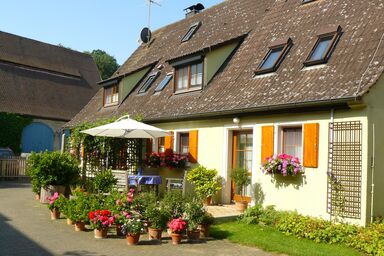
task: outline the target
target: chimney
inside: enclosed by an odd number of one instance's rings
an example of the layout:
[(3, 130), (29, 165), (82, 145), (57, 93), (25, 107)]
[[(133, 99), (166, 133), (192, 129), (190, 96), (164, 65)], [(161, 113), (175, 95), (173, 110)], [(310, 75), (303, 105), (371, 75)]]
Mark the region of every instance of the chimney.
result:
[(205, 8), (201, 3), (197, 3), (199, 4), (193, 5), (183, 10), (186, 11), (186, 18), (190, 17), (196, 14), (201, 12), (201, 11), (205, 9)]

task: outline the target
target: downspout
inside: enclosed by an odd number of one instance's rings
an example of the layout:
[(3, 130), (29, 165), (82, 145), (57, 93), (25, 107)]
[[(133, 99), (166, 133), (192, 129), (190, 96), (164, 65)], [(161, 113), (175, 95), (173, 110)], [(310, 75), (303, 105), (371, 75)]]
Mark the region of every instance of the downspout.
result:
[(61, 154), (65, 153), (64, 152), (65, 146), (65, 134), (63, 131), (61, 138)]
[(371, 223), (373, 223), (374, 216), (373, 212), (374, 206), (374, 181), (375, 163), (375, 124), (373, 124), (372, 131), (373, 142), (372, 145), (373, 148), (372, 149), (371, 168), (371, 177), (372, 181), (371, 188)]
[[(331, 109), (330, 117), (330, 121), (333, 125), (334, 121), (334, 112), (335, 112), (334, 108)], [(332, 132), (328, 135), (330, 136), (329, 141), (329, 143), (333, 145), (334, 138), (333, 136), (333, 132)], [(331, 210), (330, 217), (330, 221), (332, 221), (332, 212)], [(329, 163), (329, 155), (328, 157), (328, 165)], [(331, 172), (333, 171), (328, 169), (328, 173), (330, 170)], [(328, 177), (327, 177), (328, 179), (330, 178)], [(329, 164), (328, 167), (329, 169)]]

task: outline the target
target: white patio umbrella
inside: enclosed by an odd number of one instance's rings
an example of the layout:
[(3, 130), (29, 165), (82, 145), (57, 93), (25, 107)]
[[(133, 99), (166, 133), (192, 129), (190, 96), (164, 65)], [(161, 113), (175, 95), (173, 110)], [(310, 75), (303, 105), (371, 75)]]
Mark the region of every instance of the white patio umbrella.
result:
[(82, 132), (94, 136), (110, 137), (121, 138), (155, 138), (164, 137), (169, 135), (169, 133), (159, 128), (142, 123), (129, 118), (129, 116), (123, 116), (116, 121), (112, 123), (81, 131)]

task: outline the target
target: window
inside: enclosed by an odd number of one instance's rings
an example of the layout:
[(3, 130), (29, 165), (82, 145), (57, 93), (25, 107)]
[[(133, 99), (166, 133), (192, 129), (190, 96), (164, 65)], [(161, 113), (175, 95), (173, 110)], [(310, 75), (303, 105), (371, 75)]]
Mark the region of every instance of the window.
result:
[(173, 77), (173, 74), (169, 74), (165, 76), (165, 77), (160, 83), (155, 90), (155, 92), (158, 92), (163, 90), (167, 85)]
[(165, 137), (161, 137), (159, 138), (158, 139), (158, 152), (160, 153), (164, 153), (165, 151)]
[(338, 25), (337, 29), (332, 32), (325, 33), (318, 36), (318, 39), (315, 45), (311, 51), (305, 63), (303, 63), (307, 66), (326, 63), (330, 57), (334, 49), (341, 34), (341, 27), (339, 26)]
[(154, 81), (157, 77), (159, 73), (158, 71), (157, 73), (151, 74), (147, 79), (139, 91), (139, 93), (143, 93), (147, 92), (150, 87)]
[(115, 86), (105, 87), (104, 90), (104, 106), (108, 106), (115, 105), (118, 103), (119, 94), (118, 85), (113, 85)]
[(175, 91), (178, 92), (186, 91), (191, 90), (197, 90), (202, 88), (203, 80), (203, 62), (200, 62), (196, 63), (179, 67), (176, 68)]
[(269, 48), (269, 50), (267, 54), (259, 66), (255, 73), (258, 74), (262, 74), (276, 71), (278, 67), (281, 63), (285, 56), (288, 52), (292, 45), (292, 41), (289, 37), (289, 39), (275, 41)]
[(302, 128), (301, 126), (299, 127), (283, 127), (281, 130), (281, 153), (292, 155), (292, 156), (301, 158), (302, 154)]
[(181, 42), (185, 42), (191, 39), (194, 34), (197, 30), (201, 24), (199, 21), (198, 23), (196, 23), (190, 26), (190, 27), (187, 32), (183, 37), (181, 41)]
[(189, 152), (189, 133), (180, 133), (179, 138), (179, 153), (184, 154), (188, 154)]
[(317, 0), (302, 0), (302, 4), (308, 3), (316, 1)]

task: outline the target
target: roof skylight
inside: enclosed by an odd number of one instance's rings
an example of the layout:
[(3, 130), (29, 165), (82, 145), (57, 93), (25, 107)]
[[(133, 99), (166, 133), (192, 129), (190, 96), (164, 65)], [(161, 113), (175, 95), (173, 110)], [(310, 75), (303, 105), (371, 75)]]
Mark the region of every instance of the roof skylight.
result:
[(139, 89), (139, 93), (143, 93), (147, 92), (150, 87), (154, 81), (157, 77), (159, 73), (160, 72), (156, 72), (156, 73), (151, 74), (144, 83), (140, 90)]
[(190, 27), (187, 32), (183, 37), (181, 41), (181, 42), (185, 42), (191, 39), (192, 37), (200, 26), (201, 24), (202, 23), (198, 22), (190, 26)]
[(155, 91), (155, 92), (159, 92), (163, 90), (167, 85), (173, 77), (173, 74), (167, 74), (164, 78), (159, 84), (156, 88)]

